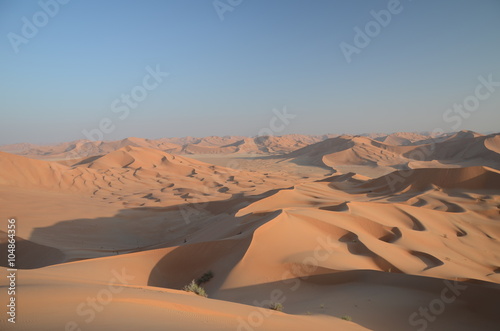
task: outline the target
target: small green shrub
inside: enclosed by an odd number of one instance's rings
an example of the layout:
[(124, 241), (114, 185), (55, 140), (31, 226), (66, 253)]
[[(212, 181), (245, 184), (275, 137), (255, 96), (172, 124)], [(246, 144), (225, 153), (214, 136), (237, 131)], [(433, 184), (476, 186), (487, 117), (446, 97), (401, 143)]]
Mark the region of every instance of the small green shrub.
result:
[(341, 317), (342, 320), (351, 321), (352, 321), (352, 320), (351, 316), (347, 315), (345, 315)]
[(284, 308), (282, 304), (280, 303), (274, 302), (269, 305), (269, 309), (270, 309), (278, 311), (283, 311), (283, 307)]
[(204, 289), (204, 288), (197, 284), (195, 280), (192, 280), (192, 282), (184, 287), (183, 290), (188, 292), (192, 292), (200, 296), (207, 297), (207, 295)]

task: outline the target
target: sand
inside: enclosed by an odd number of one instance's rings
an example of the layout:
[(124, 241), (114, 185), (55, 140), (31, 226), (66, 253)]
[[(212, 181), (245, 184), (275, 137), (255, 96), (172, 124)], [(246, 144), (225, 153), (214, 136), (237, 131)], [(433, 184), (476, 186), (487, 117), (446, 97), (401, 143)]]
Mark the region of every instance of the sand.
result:
[[(3, 275), (7, 274), (7, 218), (17, 219), (17, 324), (8, 323), (5, 311), (0, 316), (1, 330), (388, 330), (498, 330), (500, 295), (500, 135), (486, 136), (464, 131), (429, 144), (429, 136), (401, 133), (373, 139), (365, 136), (312, 137), (297, 135), (258, 140), (243, 137), (169, 138), (154, 140), (129, 138), (118, 143), (92, 142), (97, 154), (66, 158), (65, 149), (77, 144), (67, 143), (45, 148), (50, 154), (34, 158), (33, 147), (25, 144), (12, 145), (0, 152), (0, 203), (2, 207), (0, 266)], [(214, 277), (204, 284), (208, 298), (181, 289), (210, 270)], [(8, 278), (0, 278), (1, 301), (7, 305)], [(283, 312), (269, 309), (271, 303), (282, 303)], [(417, 160), (415, 151), (430, 151)]]

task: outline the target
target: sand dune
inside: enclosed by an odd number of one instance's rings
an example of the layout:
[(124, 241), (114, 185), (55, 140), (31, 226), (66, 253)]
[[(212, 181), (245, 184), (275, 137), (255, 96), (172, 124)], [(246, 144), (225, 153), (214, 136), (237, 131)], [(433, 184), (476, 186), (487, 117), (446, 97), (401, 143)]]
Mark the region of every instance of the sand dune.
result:
[(42, 187), (51, 187), (55, 185), (57, 181), (57, 179), (65, 169), (65, 167), (56, 163), (39, 160), (35, 160), (2, 152), (0, 152), (0, 185), (4, 186), (31, 187), (39, 186)]
[(374, 140), (382, 142), (389, 145), (417, 145), (422, 143), (429, 139), (429, 136), (421, 134), (415, 133), (402, 132), (393, 133), (388, 135), (374, 138)]
[[(413, 330), (425, 326), (437, 330), (497, 330), (500, 320), (495, 309), (500, 303), (500, 175), (498, 168), (499, 135), (485, 136), (462, 131), (436, 144), (415, 145), (420, 136), (396, 135), (381, 142), (367, 137), (343, 135), (317, 142), (296, 136), (269, 138), (216, 137), (163, 140), (164, 147), (174, 144), (187, 152), (214, 152), (207, 160), (226, 160), (219, 151), (230, 148), (241, 164), (234, 168), (211, 164), (151, 147), (151, 141), (131, 137), (103, 153), (63, 162), (38, 160), (0, 151), (0, 201), (4, 214), (17, 219), (18, 297), (18, 323), (14, 326), (0, 317), (1, 330), (62, 330), (77, 325), (83, 330), (138, 329), (157, 330)], [(182, 291), (182, 287), (210, 271), (214, 277), (202, 284), (209, 298)], [(6, 272), (6, 232), (0, 232), (0, 268)], [(429, 319), (420, 313), (423, 306), (436, 310), (437, 299), (445, 309)], [(305, 177), (301, 171), (313, 165), (322, 170)], [(363, 176), (364, 168), (386, 173), (381, 176)], [(271, 303), (282, 303), (283, 313), (269, 309)], [(243, 158), (256, 150), (266, 153), (263, 157)], [(413, 153), (431, 148), (420, 161)], [(50, 298), (50, 303), (40, 305), (40, 297)], [(87, 299), (98, 298), (93, 309)], [(7, 287), (7, 278), (2, 278), (0, 286)], [(303, 144), (309, 146), (287, 153)], [(20, 145), (18, 151), (32, 147)], [(104, 145), (95, 147), (104, 152)]]
[(241, 153), (264, 154), (278, 154), (287, 153), (310, 144), (332, 137), (332, 135), (304, 135), (293, 134), (281, 136), (260, 136), (251, 138), (240, 136), (226, 136), (222, 137), (212, 136), (200, 138), (193, 137), (148, 139), (132, 137), (116, 141), (101, 141), (79, 140), (71, 142), (45, 146), (23, 143), (0, 146), (1, 151), (37, 159), (60, 161), (76, 160), (93, 156), (101, 156), (127, 146), (151, 148), (174, 154), (226, 154)]
[(363, 166), (367, 168), (374, 168), (387, 167), (387, 173), (391, 170), (420, 168), (439, 167), (445, 168), (455, 166), (459, 167), (476, 166), (488, 166), (500, 170), (500, 159), (498, 134), (485, 136), (468, 131), (463, 131), (451, 136), (444, 140), (420, 145), (403, 146), (386, 144), (366, 137), (354, 136), (342, 136), (326, 140), (303, 148), (283, 156), (287, 160), (300, 164), (306, 164), (327, 167), (344, 172), (344, 166)]
[(476, 166), (478, 167), (455, 168), (425, 168), (409, 170), (397, 171), (368, 182), (357, 187), (363, 188), (368, 192), (380, 193), (378, 192), (391, 193), (413, 191), (422, 191), (432, 189), (452, 189), (475, 190), (496, 190), (500, 188), (500, 171), (491, 168)]
[[(358, 269), (369, 269), (393, 272), (400, 272), (444, 278), (473, 279), (496, 282), (500, 281), (496, 266), (500, 264), (500, 259), (493, 254), (486, 256), (483, 251), (493, 252), (498, 248), (500, 237), (498, 198), (497, 194), (500, 189), (500, 173), (496, 170), (478, 167), (459, 169), (419, 169), (406, 179), (408, 183), (415, 183), (409, 188), (403, 185), (395, 190), (388, 189), (385, 178), (363, 181), (348, 179), (342, 181), (318, 182), (300, 185), (291, 190), (283, 190), (274, 195), (256, 202), (240, 210), (236, 215), (259, 214), (282, 210), (280, 216), (257, 230), (253, 240), (258, 241), (264, 230), (271, 231), (259, 246), (263, 248), (275, 245), (287, 245), (282, 249), (274, 251), (279, 255), (273, 259), (271, 253), (263, 254), (276, 266), (285, 261), (294, 265), (312, 254), (313, 240), (323, 236), (323, 242), (332, 242), (331, 255), (316, 267), (322, 272)], [(300, 247), (293, 238), (299, 238), (307, 247)], [(248, 278), (253, 282), (259, 282), (257, 274)], [(310, 244), (305, 238), (310, 232)], [(479, 260), (484, 264), (479, 268)], [(473, 242), (481, 243), (478, 247)], [(245, 270), (253, 267), (245, 266)]]
[[(172, 200), (169, 204), (183, 202), (189, 199), (197, 199), (201, 202), (207, 199), (221, 198), (246, 192), (256, 194), (281, 186), (289, 186), (288, 179), (279, 179), (256, 173), (235, 170), (207, 164), (195, 160), (169, 154), (158, 150), (139, 147), (127, 146), (100, 157), (92, 157), (81, 160), (69, 167), (58, 163), (32, 159), (1, 152), (0, 165), (0, 184), (7, 186), (65, 191), (103, 196), (110, 201), (123, 200), (123, 205), (133, 196), (150, 196), (137, 205), (145, 205), (155, 195), (159, 199)], [(217, 194), (213, 195), (215, 187)], [(211, 194), (206, 193), (209, 189)]]

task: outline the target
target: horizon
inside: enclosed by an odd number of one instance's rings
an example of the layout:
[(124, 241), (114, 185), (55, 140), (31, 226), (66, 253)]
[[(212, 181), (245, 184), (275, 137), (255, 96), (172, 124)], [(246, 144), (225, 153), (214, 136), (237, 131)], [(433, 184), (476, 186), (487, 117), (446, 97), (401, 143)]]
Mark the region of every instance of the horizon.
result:
[(3, 15), (0, 31), (4, 36), (0, 50), (4, 107), (3, 120), (0, 124), (0, 145), (19, 143), (53, 144), (84, 139), (114, 141), (132, 137), (155, 139), (162, 137), (252, 136), (294, 134), (321, 135), (327, 132), (351, 134), (399, 132), (455, 132), (467, 129), (476, 132), (498, 132), (497, 124), (500, 120), (500, 65), (500, 44), (494, 42), (500, 29), (500, 2), (487, 0), (480, 3), (447, 0), (439, 3), (428, 3), (405, 0), (335, 3), (323, 0), (312, 3), (298, 0), (283, 2), (241, 1), (228, 5), (227, 1), (201, 1), (194, 5), (179, 1), (151, 1), (143, 3), (131, 1), (87, 2), (43, 0), (0, 4)]
[[(431, 137), (433, 133), (432, 131), (396, 131), (394, 132), (374, 132), (352, 133), (332, 133), (308, 134), (290, 133), (279, 135), (255, 135), (251, 136), (241, 135), (226, 135), (192, 136), (170, 136), (151, 138), (132, 136), (117, 139), (107, 140), (92, 140), (84, 138), (80, 139), (55, 142), (53, 143), (42, 143), (22, 142), (18, 142), (6, 144), (0, 144), (0, 147), (4, 147), (14, 145), (19, 145), (26, 144), (36, 146), (56, 146), (62, 144), (68, 144), (82, 141), (89, 142), (100, 142), (104, 143), (115, 142), (130, 139), (137, 139), (153, 141), (164, 139), (179, 139), (192, 138), (201, 139), (213, 137), (225, 138), (236, 137), (248, 138), (269, 137), (281, 137), (295, 135), (314, 137), (315, 136), (325, 136), (332, 135), (337, 137), (341, 136), (364, 137), (371, 139), (375, 139), (379, 137), (369, 137), (372, 136), (380, 136), (380, 137), (393, 135), (403, 133), (416, 134)], [(486, 136), (500, 134), (500, 131), (496, 131), (480, 132), (467, 129), (456, 131), (441, 132), (437, 133), (437, 137), (444, 135), (451, 135), (463, 132), (468, 132), (475, 133)], [(334, 136), (324, 140), (335, 138)]]

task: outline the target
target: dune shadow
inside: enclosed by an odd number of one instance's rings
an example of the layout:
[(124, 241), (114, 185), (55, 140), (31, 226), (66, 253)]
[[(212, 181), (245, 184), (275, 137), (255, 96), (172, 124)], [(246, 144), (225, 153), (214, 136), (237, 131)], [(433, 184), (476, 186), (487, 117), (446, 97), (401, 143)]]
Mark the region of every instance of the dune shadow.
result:
[(412, 225), (412, 230), (419, 231), (426, 231), (426, 228), (420, 220), (414, 216), (405, 211), (400, 208), (398, 208), (400, 212), (401, 212), (411, 221)]
[(56, 248), (36, 243), (29, 240), (26, 240), (20, 237), (16, 237), (15, 260), (15, 265), (8, 265), (8, 249), (7, 234), (0, 230), (0, 266), (8, 268), (27, 269), (35, 269), (49, 265), (58, 264), (64, 262), (66, 258), (64, 253), (60, 250)]
[(464, 208), (457, 204), (440, 199), (437, 200), (442, 203), (444, 205), (445, 209), (444, 211), (452, 213), (463, 213), (467, 211)]
[[(214, 241), (251, 234), (256, 228), (274, 217), (275, 213), (269, 213), (239, 217), (234, 216), (240, 209), (255, 201), (273, 194), (280, 190), (271, 190), (255, 196), (232, 195), (230, 199), (200, 203), (189, 203), (165, 207), (140, 207), (121, 209), (114, 215), (109, 217), (83, 218), (62, 221), (47, 227), (34, 228), (28, 241), (19, 241), (19, 250), (19, 268), (38, 268), (60, 263), (131, 253), (161, 248), (194, 244), (203, 241)], [(207, 229), (218, 229), (206, 235)], [(6, 251), (2, 245), (2, 255)], [(6, 263), (6, 258), (2, 258), (2, 263)]]
[[(428, 303), (441, 297), (443, 290), (452, 286), (461, 289), (457, 300), (446, 307), (448, 312), (452, 310), (451, 305), (460, 310), (464, 306), (471, 313), (479, 324), (487, 323), (491, 330), (491, 325), (498, 325), (500, 318), (498, 314), (498, 306), (500, 302), (500, 285), (483, 281), (463, 282), (446, 281), (442, 279), (404, 274), (398, 274), (369, 270), (353, 270), (351, 271), (339, 271), (304, 277), (297, 277), (261, 284), (221, 290), (215, 295), (218, 299), (267, 308), (265, 304), (270, 302), (272, 293), (281, 293), (281, 297), (285, 298), (283, 304), (285, 313), (303, 315), (310, 311), (320, 314), (338, 317), (344, 314), (351, 316), (356, 323), (372, 330), (380, 330), (380, 316), (391, 314), (396, 310), (402, 311), (399, 322), (395, 320), (392, 328), (384, 328), (392, 330), (401, 330), (400, 326), (408, 323), (408, 316), (419, 309), (422, 303)], [(388, 300), (388, 298), (400, 298), (400, 300)], [(457, 319), (454, 315), (450, 318)]]
[(319, 207), (320, 210), (332, 211), (339, 212), (345, 212), (349, 211), (349, 207), (347, 202), (343, 202), (343, 203), (327, 206)]
[(445, 264), (441, 261), (441, 260), (430, 254), (423, 252), (415, 251), (411, 251), (410, 254), (420, 259), (426, 266), (423, 270), (423, 271), (431, 269), (440, 266)]
[(193, 280), (197, 280), (204, 274), (208, 272), (213, 272), (213, 278), (203, 285), (209, 294), (220, 287), (224, 282), (229, 273), (245, 254), (252, 240), (252, 236), (247, 236), (240, 239), (231, 239), (197, 243), (178, 247), (164, 256), (152, 269), (148, 281), (148, 285), (157, 287), (179, 289), (188, 284)]
[(379, 240), (388, 243), (393, 243), (400, 239), (402, 236), (402, 231), (397, 227), (393, 227), (388, 233), (378, 238)]

